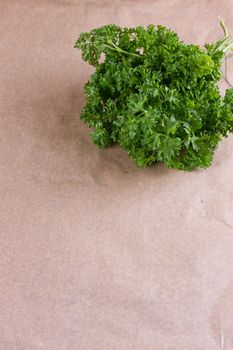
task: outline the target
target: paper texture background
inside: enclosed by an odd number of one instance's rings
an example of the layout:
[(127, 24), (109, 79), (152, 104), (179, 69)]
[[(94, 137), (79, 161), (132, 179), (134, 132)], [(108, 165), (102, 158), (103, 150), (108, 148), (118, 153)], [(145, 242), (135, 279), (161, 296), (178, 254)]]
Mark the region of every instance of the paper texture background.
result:
[(73, 45), (79, 33), (111, 22), (124, 26), (146, 25), (150, 23), (166, 25), (177, 31), (184, 41), (202, 44), (220, 38), (222, 33), (218, 23), (221, 16), (233, 34), (233, 0), (227, 0), (142, 0), (91, 0), (40, 0), (0, 0), (0, 105), (0, 322), (0, 350), (196, 350), (233, 349), (233, 218), (232, 214), (233, 194), (233, 136), (224, 140), (217, 151), (211, 168), (188, 173), (156, 165), (146, 169), (137, 169), (124, 151), (117, 147), (100, 150), (90, 142), (88, 128), (79, 119), (79, 113), (84, 104), (83, 86), (93, 69), (81, 60), (80, 53)]

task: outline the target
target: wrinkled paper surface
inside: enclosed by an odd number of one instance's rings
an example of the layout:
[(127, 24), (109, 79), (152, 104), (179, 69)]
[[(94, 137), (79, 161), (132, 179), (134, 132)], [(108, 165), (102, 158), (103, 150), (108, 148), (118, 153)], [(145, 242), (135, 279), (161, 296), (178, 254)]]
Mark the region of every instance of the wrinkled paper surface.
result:
[[(80, 51), (72, 47), (79, 33), (109, 23), (114, 23), (124, 26), (146, 25), (150, 23), (166, 25), (179, 33), (182, 40), (202, 45), (223, 36), (218, 20), (222, 17), (233, 34), (233, 0), (134, 0), (40, 0), (0, 0), (0, 61), (0, 114), (0, 341), (0, 350), (200, 350), (233, 349), (233, 167), (233, 135), (224, 140), (216, 152), (212, 167), (206, 170), (196, 170), (190, 173), (169, 169), (162, 165), (156, 165), (146, 169), (137, 169), (124, 151), (117, 146), (101, 150), (90, 142), (88, 127), (78, 119), (85, 102), (83, 88), (94, 69), (81, 60)], [(223, 81), (220, 86), (223, 91), (228, 86)]]

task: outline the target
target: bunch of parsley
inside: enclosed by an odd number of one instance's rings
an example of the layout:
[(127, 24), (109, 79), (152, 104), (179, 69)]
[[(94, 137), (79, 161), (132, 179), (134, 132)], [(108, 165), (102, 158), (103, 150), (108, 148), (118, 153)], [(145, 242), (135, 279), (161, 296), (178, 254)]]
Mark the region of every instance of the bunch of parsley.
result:
[(114, 143), (119, 143), (138, 167), (144, 167), (155, 162), (163, 162), (169, 167), (191, 171), (198, 167), (205, 168), (211, 165), (214, 152), (220, 140), (233, 131), (233, 89), (227, 89), (223, 98), (219, 93), (218, 83), (221, 77), (221, 65), (225, 55), (232, 49), (233, 44), (224, 23), (220, 22), (224, 32), (224, 37), (220, 40), (211, 44), (206, 44), (203, 48), (192, 44), (184, 44), (175, 32), (163, 26), (150, 25), (146, 28), (139, 26), (135, 28), (122, 28), (116, 25), (106, 25), (81, 34), (76, 42), (74, 47), (82, 49), (82, 58), (95, 67), (95, 72), (85, 86), (87, 101), (80, 118), (93, 129), (91, 135), (93, 142), (101, 148)]

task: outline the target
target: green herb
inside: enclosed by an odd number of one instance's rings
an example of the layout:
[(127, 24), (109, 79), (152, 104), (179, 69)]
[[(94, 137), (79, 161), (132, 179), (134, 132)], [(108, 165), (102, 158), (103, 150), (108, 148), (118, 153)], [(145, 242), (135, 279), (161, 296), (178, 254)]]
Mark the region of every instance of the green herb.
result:
[(233, 89), (227, 89), (223, 98), (219, 93), (218, 83), (221, 77), (221, 65), (225, 55), (233, 48), (233, 43), (223, 22), (220, 21), (225, 36), (216, 42), (200, 47), (196, 45), (183, 43), (174, 31), (163, 26), (148, 25), (148, 27), (122, 28), (116, 25), (106, 25), (81, 34), (76, 42), (74, 47), (82, 49), (82, 58), (95, 67), (95, 72), (85, 86), (86, 104), (81, 114), (80, 118), (93, 129), (91, 135), (93, 142), (101, 148), (118, 142), (138, 167), (144, 167), (155, 162), (163, 162), (169, 167), (191, 171), (198, 167), (205, 168), (211, 165), (214, 152), (220, 140), (233, 131)]

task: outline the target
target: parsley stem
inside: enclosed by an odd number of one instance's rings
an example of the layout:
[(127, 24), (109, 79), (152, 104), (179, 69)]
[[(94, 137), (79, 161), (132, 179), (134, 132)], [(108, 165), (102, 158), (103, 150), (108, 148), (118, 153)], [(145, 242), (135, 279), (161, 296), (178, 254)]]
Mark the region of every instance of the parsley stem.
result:
[(225, 37), (221, 40), (220, 40), (216, 46), (216, 49), (221, 50), (223, 47), (224, 49), (224, 43), (225, 45), (228, 40), (229, 40), (229, 36)]
[(223, 49), (223, 52), (226, 53), (231, 50), (233, 49), (233, 42), (227, 46)]
[[(104, 45), (109, 48), (110, 49), (111, 49), (120, 53), (123, 53), (137, 57), (141, 57), (139, 58), (143, 57), (141, 55), (126, 51), (120, 48), (112, 42), (107, 42), (109, 43)], [(111, 44), (113, 46), (111, 46), (107, 44)]]
[(226, 54), (231, 50), (233, 49), (233, 44), (232, 39), (229, 35), (228, 30), (223, 20), (220, 20), (220, 24), (224, 32), (224, 37), (220, 40), (215, 43), (215, 50), (218, 50), (224, 52)]
[(224, 32), (225, 37), (228, 37), (228, 30), (223, 20), (221, 18), (220, 23), (220, 24)]

